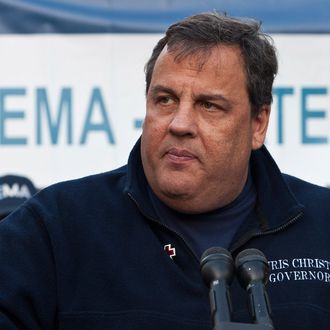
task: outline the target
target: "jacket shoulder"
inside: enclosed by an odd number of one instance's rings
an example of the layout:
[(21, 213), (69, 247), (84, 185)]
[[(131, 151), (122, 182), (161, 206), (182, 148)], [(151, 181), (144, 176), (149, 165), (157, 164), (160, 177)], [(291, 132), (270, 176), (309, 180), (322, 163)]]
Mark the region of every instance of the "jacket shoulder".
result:
[(326, 187), (321, 186), (308, 182), (296, 177), (287, 174), (283, 174), (284, 179), (290, 189), (299, 201), (300, 201), (304, 204), (311, 202), (318, 203), (323, 202), (328, 204), (326, 205), (330, 205), (330, 189)]
[(47, 187), (42, 190), (43, 193), (59, 193), (63, 192), (68, 193), (72, 192), (76, 193), (89, 191), (96, 186), (100, 189), (106, 188), (123, 180), (126, 176), (126, 166), (122, 167), (112, 171), (101, 173), (96, 174), (76, 179), (61, 182), (53, 184)]
[(112, 206), (119, 202), (123, 193), (126, 182), (126, 165), (118, 169), (77, 179), (56, 183), (45, 188), (40, 191), (23, 205), (32, 210), (43, 213), (47, 210), (55, 214), (63, 215), (63, 213), (77, 212), (79, 209), (81, 213), (83, 210), (87, 211), (92, 208), (100, 209), (104, 205)]

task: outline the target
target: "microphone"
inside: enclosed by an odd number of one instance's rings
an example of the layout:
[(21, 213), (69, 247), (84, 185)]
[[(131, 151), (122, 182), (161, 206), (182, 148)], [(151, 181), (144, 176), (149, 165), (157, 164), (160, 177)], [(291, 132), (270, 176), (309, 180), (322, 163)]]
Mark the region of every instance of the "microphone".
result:
[(268, 280), (269, 268), (267, 260), (263, 253), (256, 249), (247, 249), (240, 252), (235, 259), (235, 263), (238, 279), (241, 285), (248, 293), (249, 309), (254, 323), (262, 325), (266, 329), (273, 329), (273, 324), (270, 315), (271, 313), (269, 299), (265, 290), (265, 286)]
[(200, 261), (201, 273), (204, 281), (209, 288), (209, 295), (211, 310), (212, 328), (217, 330), (226, 329), (224, 326), (231, 320), (232, 308), (230, 296), (229, 287), (233, 279), (234, 273), (234, 263), (231, 254), (226, 249), (219, 247), (213, 247), (206, 250), (203, 254)]

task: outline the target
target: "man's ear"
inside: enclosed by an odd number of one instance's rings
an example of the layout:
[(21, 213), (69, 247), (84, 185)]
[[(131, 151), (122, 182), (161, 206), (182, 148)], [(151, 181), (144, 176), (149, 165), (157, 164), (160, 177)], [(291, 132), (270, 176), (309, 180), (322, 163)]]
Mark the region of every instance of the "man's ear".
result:
[(271, 106), (269, 105), (263, 105), (260, 110), (257, 116), (252, 119), (252, 149), (255, 150), (259, 149), (263, 144), (265, 140), (271, 110)]

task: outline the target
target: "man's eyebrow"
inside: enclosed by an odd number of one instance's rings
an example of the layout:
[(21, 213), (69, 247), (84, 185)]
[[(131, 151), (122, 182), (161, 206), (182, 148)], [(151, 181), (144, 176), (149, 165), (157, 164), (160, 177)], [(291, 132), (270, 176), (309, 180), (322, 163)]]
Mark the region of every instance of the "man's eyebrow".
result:
[(166, 93), (174, 95), (176, 95), (176, 93), (172, 88), (161, 85), (156, 85), (151, 88), (150, 89), (150, 93), (153, 97), (154, 96), (159, 93)]
[(221, 101), (225, 103), (225, 106), (231, 107), (233, 103), (224, 96), (221, 94), (199, 94), (195, 96), (195, 99), (201, 101)]

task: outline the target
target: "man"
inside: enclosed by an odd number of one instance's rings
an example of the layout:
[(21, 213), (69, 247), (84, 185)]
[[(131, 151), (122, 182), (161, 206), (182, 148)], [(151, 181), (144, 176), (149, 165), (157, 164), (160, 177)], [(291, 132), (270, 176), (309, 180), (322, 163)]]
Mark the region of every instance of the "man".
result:
[[(276, 55), (270, 39), (260, 31), (257, 23), (211, 13), (193, 16), (171, 26), (155, 48), (146, 68), (147, 96), (147, 109), (142, 136), (132, 151), (127, 165), (114, 171), (52, 186), (42, 191), (0, 223), (0, 314), (0, 329), (211, 329), (211, 323), (208, 290), (201, 278), (199, 260), (204, 250), (213, 246), (228, 248), (234, 257), (242, 250), (253, 247), (262, 250), (269, 260), (271, 271), (268, 288), (273, 314), (274, 327), (278, 329), (326, 329), (330, 320), (330, 268), (329, 236), (330, 194), (328, 190), (282, 174), (263, 145), (270, 113), (272, 83), (277, 71)], [(249, 322), (245, 293), (235, 280), (231, 287), (233, 302), (233, 321)]]

